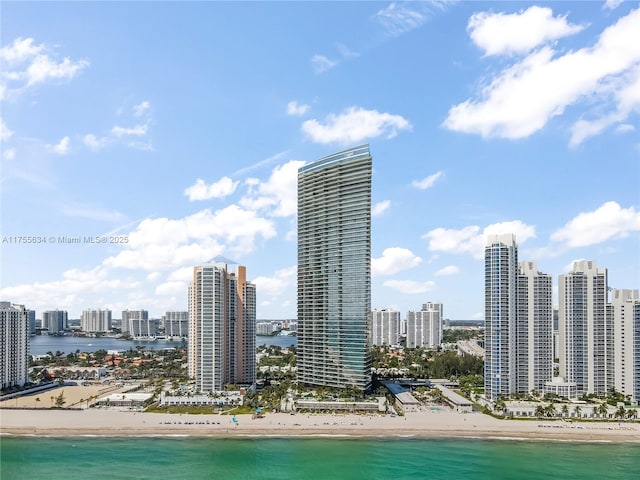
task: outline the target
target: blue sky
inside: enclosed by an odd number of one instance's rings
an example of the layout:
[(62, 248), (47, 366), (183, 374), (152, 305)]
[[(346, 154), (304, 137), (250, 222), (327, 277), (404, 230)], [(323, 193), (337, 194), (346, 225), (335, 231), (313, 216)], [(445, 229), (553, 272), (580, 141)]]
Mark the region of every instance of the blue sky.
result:
[[(369, 142), (373, 158), (372, 307), (408, 311), (428, 301), (443, 302), (445, 318), (464, 319), (483, 318), (483, 247), (488, 233), (516, 233), (521, 261), (537, 260), (539, 269), (554, 276), (570, 270), (573, 260), (590, 259), (608, 269), (610, 287), (638, 289), (640, 257), (640, 10), (637, 2), (334, 2), (188, 3), (1, 2), (1, 298), (37, 310), (65, 308), (74, 319), (86, 308), (111, 308), (118, 319), (122, 309), (147, 309), (157, 318), (167, 310), (187, 309), (187, 286), (194, 266), (221, 254), (247, 266), (248, 275), (258, 286), (258, 318), (296, 318), (296, 169), (308, 162), (348, 147)], [(128, 244), (59, 244), (57, 236), (125, 236)], [(39, 244), (14, 243), (23, 235), (49, 239)]]

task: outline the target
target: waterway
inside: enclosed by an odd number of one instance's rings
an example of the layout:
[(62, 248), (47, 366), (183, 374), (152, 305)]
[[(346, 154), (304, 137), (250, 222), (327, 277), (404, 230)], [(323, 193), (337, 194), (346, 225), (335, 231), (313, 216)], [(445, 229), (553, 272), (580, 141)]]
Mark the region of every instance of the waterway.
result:
[[(68, 336), (36, 335), (30, 337), (30, 354), (35, 355), (44, 355), (48, 352), (55, 353), (59, 351), (66, 354), (78, 351), (83, 352), (94, 352), (98, 350), (124, 350), (135, 349), (139, 346), (150, 349), (159, 350), (187, 345), (187, 342), (161, 340), (151, 341), (127, 340), (110, 337), (84, 337)], [(293, 336), (256, 336), (256, 345), (276, 345), (282, 347), (297, 345), (297, 338)]]

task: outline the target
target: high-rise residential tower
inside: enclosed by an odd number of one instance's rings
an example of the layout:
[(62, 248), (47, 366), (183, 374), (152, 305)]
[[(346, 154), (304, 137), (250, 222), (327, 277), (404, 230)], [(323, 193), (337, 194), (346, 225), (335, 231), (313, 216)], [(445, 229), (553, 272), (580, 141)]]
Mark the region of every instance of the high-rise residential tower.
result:
[(370, 332), (371, 276), (371, 192), (372, 158), (367, 144), (330, 155), (299, 168), (298, 177), (298, 379), (300, 384), (329, 386), (340, 388), (350, 387), (362, 390), (369, 389), (371, 379)]
[(443, 305), (440, 303), (429, 303), (423, 304), (421, 311), (409, 311), (407, 314), (407, 339), (406, 346), (409, 348), (419, 348), (436, 349), (441, 345), (442, 337)]
[(256, 378), (256, 353), (255, 340), (256, 318), (256, 290), (254, 285), (246, 280), (246, 267), (237, 265), (237, 271), (232, 271), (226, 264), (219, 261), (217, 265), (207, 265), (194, 267), (193, 280), (189, 288), (189, 324), (188, 364), (190, 376), (195, 378), (197, 388), (202, 392), (223, 391), (225, 384), (253, 384)]
[(614, 385), (613, 342), (612, 308), (607, 307), (607, 269), (597, 267), (595, 261), (582, 260), (574, 263), (572, 272), (559, 276), (559, 297), (560, 373), (567, 381), (576, 383), (578, 395), (587, 394), (605, 395)]
[(112, 314), (111, 310), (101, 310), (89, 309), (82, 312), (81, 321), (81, 328), (84, 332), (93, 333), (105, 333), (111, 330), (112, 326)]
[(154, 320), (149, 320), (148, 310), (128, 310), (122, 310), (121, 325), (121, 332), (124, 334), (128, 334), (134, 337), (143, 337), (155, 335), (155, 324)]
[(633, 397), (636, 402), (640, 402), (640, 304), (635, 303), (633, 307), (633, 329), (634, 357), (633, 392)]
[(636, 343), (634, 327), (635, 317), (640, 309), (640, 296), (638, 290), (625, 290), (613, 289), (611, 293), (611, 301), (613, 312), (614, 368), (614, 385), (616, 390), (626, 396), (630, 396), (636, 400), (640, 400), (636, 395), (638, 387), (636, 383), (640, 377), (640, 372), (636, 371), (640, 360), (637, 356), (640, 350)]
[(52, 310), (48, 311), (44, 311), (42, 314), (42, 327), (47, 329), (49, 333), (58, 333), (63, 331), (68, 325), (68, 315), (67, 311), (57, 310)]
[(515, 235), (511, 234), (503, 235), (489, 235), (485, 249), (485, 390), (485, 396), (491, 400), (496, 400), (500, 395), (509, 396), (517, 391), (516, 370), (516, 333), (518, 257)]
[(552, 291), (552, 277), (537, 270), (537, 264), (533, 262), (522, 262), (519, 267), (517, 294), (516, 360), (517, 393), (528, 394), (532, 391), (544, 392), (545, 384), (553, 379), (553, 314)]
[(165, 335), (169, 337), (180, 337), (184, 338), (188, 337), (188, 311), (167, 311), (162, 319)]
[(0, 302), (0, 390), (17, 386), (24, 386), (29, 380), (28, 372), (29, 366), (29, 323), (28, 312), (23, 305), (16, 305), (9, 302)]
[(372, 345), (378, 346), (387, 345), (398, 345), (400, 340), (400, 312), (394, 310), (384, 309), (380, 310), (374, 309), (372, 312)]

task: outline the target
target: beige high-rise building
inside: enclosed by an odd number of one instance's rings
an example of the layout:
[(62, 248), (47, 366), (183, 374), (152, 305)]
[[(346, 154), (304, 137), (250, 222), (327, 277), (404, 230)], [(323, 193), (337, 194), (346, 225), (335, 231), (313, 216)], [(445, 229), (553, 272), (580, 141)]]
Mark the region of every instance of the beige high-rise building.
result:
[(246, 267), (237, 265), (236, 272), (229, 268), (225, 260), (218, 261), (214, 264), (194, 267), (193, 280), (189, 288), (189, 330), (188, 361), (189, 375), (195, 378), (198, 390), (202, 392), (223, 391), (225, 384), (254, 384), (256, 377), (256, 349), (255, 345), (256, 319), (256, 286), (246, 280)]

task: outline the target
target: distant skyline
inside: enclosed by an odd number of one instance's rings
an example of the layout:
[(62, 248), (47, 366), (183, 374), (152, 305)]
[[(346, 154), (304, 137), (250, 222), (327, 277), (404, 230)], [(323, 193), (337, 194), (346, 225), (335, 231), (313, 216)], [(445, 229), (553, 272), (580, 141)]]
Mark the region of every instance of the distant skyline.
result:
[[(515, 233), (520, 261), (536, 261), (540, 270), (552, 276), (557, 306), (558, 275), (571, 271), (573, 260), (594, 260), (607, 271), (611, 288), (640, 289), (640, 41), (640, 9), (637, 2), (611, 0), (600, 2), (259, 2), (0, 2), (0, 299), (38, 311), (60, 309), (76, 320), (84, 309), (112, 309), (117, 319), (122, 310), (146, 309), (156, 319), (169, 310), (186, 310), (193, 267), (221, 255), (248, 267), (250, 281), (257, 285), (257, 319), (296, 319), (296, 185), (299, 166), (358, 144), (369, 143), (373, 159), (372, 206), (372, 308), (400, 310), (402, 316), (428, 302), (442, 303), (444, 319), (481, 319), (484, 311), (484, 248), (487, 234)], [(122, 243), (96, 243), (98, 236), (113, 236)], [(22, 236), (48, 240), (41, 243), (17, 243)], [(62, 237), (80, 237), (80, 243), (56, 243)]]

